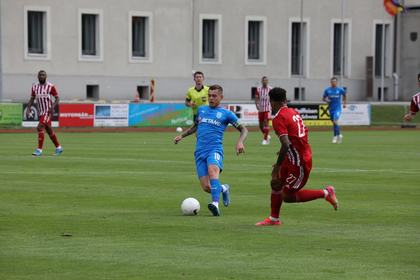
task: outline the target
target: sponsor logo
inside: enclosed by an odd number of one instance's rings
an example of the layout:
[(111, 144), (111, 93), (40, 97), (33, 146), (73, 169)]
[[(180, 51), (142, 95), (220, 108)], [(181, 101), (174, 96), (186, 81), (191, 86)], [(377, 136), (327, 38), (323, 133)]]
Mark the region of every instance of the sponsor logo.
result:
[(214, 119), (207, 118), (203, 118), (199, 121), (202, 123), (207, 123), (212, 124), (217, 126), (221, 126), (222, 125), (221, 122)]
[(60, 117), (63, 118), (74, 118), (89, 119), (93, 119), (93, 115), (90, 114), (85, 112), (72, 112), (68, 113), (60, 113)]

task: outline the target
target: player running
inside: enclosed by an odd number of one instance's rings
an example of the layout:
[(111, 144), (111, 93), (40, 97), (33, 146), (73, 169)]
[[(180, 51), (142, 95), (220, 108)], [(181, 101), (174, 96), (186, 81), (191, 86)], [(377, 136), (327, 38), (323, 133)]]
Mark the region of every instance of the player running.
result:
[(202, 106), (198, 109), (197, 118), (193, 126), (181, 134), (174, 138), (174, 143), (177, 144), (184, 138), (196, 132), (197, 134), (196, 149), (194, 154), (195, 158), (197, 174), (202, 188), (205, 192), (211, 193), (212, 201), (207, 207), (214, 216), (220, 216), (219, 202), (220, 196), (222, 192), (223, 204), (227, 207), (230, 203), (230, 194), (229, 185), (220, 183), (219, 179), (219, 175), (223, 168), (223, 138), (225, 129), (230, 124), (240, 132), (240, 136), (236, 144), (236, 154), (238, 155), (245, 152), (244, 144), (248, 131), (246, 127), (240, 124), (236, 115), (232, 112), (220, 106), (221, 101), (223, 98), (223, 90), (221, 86), (217, 85), (212, 85), (209, 89), (209, 106)]
[(339, 119), (342, 111), (342, 107), (346, 109), (346, 91), (342, 88), (337, 86), (337, 77), (332, 77), (330, 81), (331, 87), (326, 88), (323, 95), (323, 100), (328, 103), (329, 107), (330, 118), (333, 123), (333, 128), (334, 136), (331, 143), (342, 143), (343, 136), (340, 131), (340, 128), (338, 124)]
[(294, 109), (287, 107), (286, 90), (276, 87), (271, 90), (269, 94), (272, 109), (276, 114), (273, 120), (273, 127), (281, 142), (281, 148), (278, 154), (277, 162), (273, 166), (271, 184), (271, 212), (270, 216), (262, 221), (257, 223), (256, 226), (280, 225), (281, 221), (279, 219), (281, 206), (283, 201), (288, 203), (309, 201), (317, 199), (325, 198), (337, 211), (338, 203), (333, 186), (328, 186), (324, 189), (316, 190), (302, 190), (308, 180), (312, 165), (312, 155), (311, 148), (308, 142), (308, 130), (305, 126), (299, 113)]
[(262, 86), (257, 88), (257, 91), (255, 97), (255, 102), (258, 113), (259, 127), (263, 135), (262, 145), (268, 145), (270, 142), (271, 136), (270, 138), (269, 131), (270, 131), (269, 122), (271, 111), (270, 103), (268, 94), (271, 88), (268, 84), (268, 78), (264, 75), (261, 80)]
[[(41, 156), (44, 140), (45, 130), (46, 130), (51, 140), (54, 144), (56, 148), (55, 151), (55, 155), (60, 155), (63, 151), (63, 149), (59, 143), (57, 138), (52, 128), (52, 117), (54, 109), (59, 103), (59, 98), (58, 93), (55, 87), (52, 83), (46, 81), (47, 77), (47, 72), (41, 69), (38, 73), (38, 79), (39, 83), (33, 84), (31, 91), (31, 97), (28, 103), (26, 111), (26, 117), (29, 117), (31, 113), (31, 108), (35, 100), (38, 109), (39, 117), (39, 123), (37, 127), (38, 135), (38, 148), (31, 154), (34, 156)], [(54, 103), (51, 101), (54, 96)]]
[[(420, 108), (420, 92), (418, 92), (412, 97), (409, 109), (409, 112), (404, 116), (404, 120), (410, 122), (408, 121), (412, 121), (419, 110)], [(418, 83), (419, 88), (420, 86), (420, 72), (417, 77)]]

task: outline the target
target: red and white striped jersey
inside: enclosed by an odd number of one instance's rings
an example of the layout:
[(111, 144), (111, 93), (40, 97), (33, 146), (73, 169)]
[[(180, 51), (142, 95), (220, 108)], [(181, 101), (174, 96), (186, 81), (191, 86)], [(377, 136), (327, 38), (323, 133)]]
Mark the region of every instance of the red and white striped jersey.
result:
[(256, 96), (259, 97), (259, 112), (271, 112), (271, 108), (269, 96), (269, 92), (272, 88), (269, 86), (265, 87), (258, 87), (257, 89)]
[(419, 112), (420, 106), (420, 92), (419, 92), (413, 96), (411, 102), (410, 107), (410, 111), (413, 112)]
[(50, 113), (53, 102), (52, 101), (52, 96), (57, 97), (58, 93), (55, 87), (52, 83), (48, 82), (46, 82), (43, 84), (37, 83), (32, 86), (31, 95), (31, 96), (35, 98), (39, 113), (40, 117), (42, 115), (48, 114)]

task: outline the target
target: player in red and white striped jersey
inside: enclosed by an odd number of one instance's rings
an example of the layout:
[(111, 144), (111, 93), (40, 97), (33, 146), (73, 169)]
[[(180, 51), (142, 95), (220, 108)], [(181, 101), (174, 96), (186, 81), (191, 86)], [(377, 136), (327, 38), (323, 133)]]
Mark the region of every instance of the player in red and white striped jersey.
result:
[(268, 84), (268, 78), (265, 76), (263, 76), (261, 82), (262, 86), (257, 88), (257, 91), (255, 97), (255, 102), (258, 113), (259, 126), (261, 131), (263, 134), (263, 138), (262, 145), (268, 145), (271, 137), (269, 135), (270, 128), (269, 127), (269, 120), (271, 112), (271, 107), (269, 97), (269, 92), (271, 88)]
[(311, 190), (303, 189), (309, 177), (312, 166), (312, 155), (311, 148), (308, 142), (308, 130), (304, 124), (300, 114), (294, 109), (287, 106), (286, 90), (276, 87), (271, 90), (269, 95), (273, 111), (276, 114), (273, 120), (273, 129), (278, 136), (281, 143), (281, 147), (278, 153), (277, 161), (273, 166), (271, 184), (271, 211), (270, 216), (256, 224), (256, 226), (264, 226), (281, 225), (279, 218), (282, 201), (290, 203), (304, 202), (324, 198), (337, 210), (338, 202), (335, 193), (334, 187), (328, 185), (325, 189)]
[[(38, 134), (38, 148), (34, 151), (32, 155), (37, 156), (41, 156), (44, 140), (45, 131), (47, 131), (50, 138), (56, 147), (55, 151), (55, 155), (60, 155), (63, 150), (52, 128), (52, 117), (54, 109), (58, 105), (59, 101), (58, 93), (54, 85), (46, 80), (47, 78), (47, 72), (41, 69), (38, 73), (38, 80), (39, 82), (33, 85), (31, 91), (31, 97), (28, 103), (26, 113), (28, 117), (31, 113), (31, 108), (34, 102), (36, 103), (38, 110), (39, 119), (39, 123), (37, 128)], [(54, 97), (54, 103), (52, 102)]]
[[(404, 117), (405, 120), (407, 121), (411, 121), (415, 116), (420, 109), (420, 92), (419, 92), (413, 96), (411, 102), (409, 110), (409, 114), (408, 112)], [(418, 85), (420, 88), (420, 72), (418, 75)]]

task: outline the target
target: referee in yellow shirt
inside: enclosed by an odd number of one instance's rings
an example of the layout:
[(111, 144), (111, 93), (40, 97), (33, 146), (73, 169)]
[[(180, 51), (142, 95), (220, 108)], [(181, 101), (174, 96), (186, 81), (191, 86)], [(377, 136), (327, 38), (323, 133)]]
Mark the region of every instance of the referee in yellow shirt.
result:
[(204, 76), (203, 72), (197, 71), (193, 75), (195, 83), (195, 86), (188, 89), (186, 96), (185, 105), (192, 108), (193, 112), (194, 120), (195, 123), (197, 117), (197, 113), (198, 107), (205, 105), (208, 105), (208, 93), (209, 87), (203, 84), (204, 80)]

